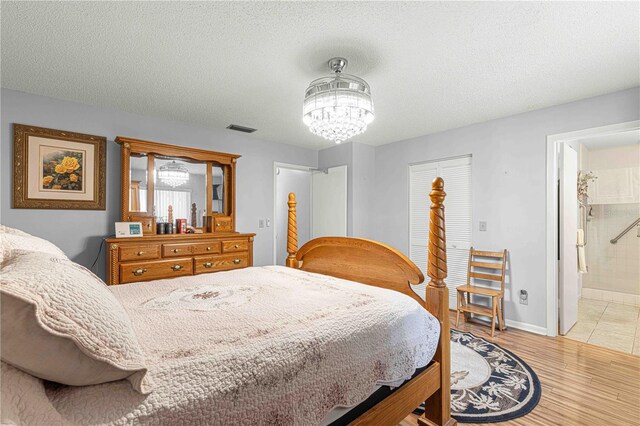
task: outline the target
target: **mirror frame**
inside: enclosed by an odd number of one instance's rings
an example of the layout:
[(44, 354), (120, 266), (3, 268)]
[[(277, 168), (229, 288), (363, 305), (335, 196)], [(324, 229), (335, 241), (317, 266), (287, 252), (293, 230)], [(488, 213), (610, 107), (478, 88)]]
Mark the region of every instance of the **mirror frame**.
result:
[[(130, 211), (130, 157), (132, 153), (146, 155), (148, 176), (153, 172), (156, 155), (206, 163), (206, 205), (207, 217), (211, 218), (204, 226), (204, 232), (217, 232), (234, 233), (236, 220), (235, 215), (235, 193), (236, 161), (240, 155), (217, 152), (142, 140), (119, 136), (114, 139), (121, 147), (121, 221), (139, 221), (143, 223), (143, 235), (156, 235), (155, 218), (152, 211), (148, 212)], [(223, 213), (212, 214), (213, 200), (212, 170), (214, 166), (223, 168)], [(147, 206), (154, 206), (154, 179), (148, 178), (147, 187)], [(214, 226), (215, 218), (225, 217), (231, 223), (230, 227), (222, 231), (216, 231)]]

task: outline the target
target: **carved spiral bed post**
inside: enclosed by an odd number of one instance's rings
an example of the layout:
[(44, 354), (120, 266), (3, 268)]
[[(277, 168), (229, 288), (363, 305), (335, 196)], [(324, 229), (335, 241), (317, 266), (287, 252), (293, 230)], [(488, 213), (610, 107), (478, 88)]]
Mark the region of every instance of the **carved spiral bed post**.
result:
[(441, 371), (441, 385), (439, 390), (425, 402), (425, 415), (419, 419), (419, 425), (454, 425), (458, 422), (451, 418), (450, 409), (450, 343), (449, 302), (448, 289), (444, 281), (447, 276), (446, 241), (445, 233), (444, 202), (446, 194), (444, 190), (444, 180), (438, 176), (432, 183), (432, 190), (429, 195), (431, 200), (428, 263), (428, 275), (431, 279), (426, 289), (426, 308), (441, 322), (441, 336), (434, 359), (440, 363)]
[(286, 260), (286, 266), (296, 268), (298, 267), (298, 263), (296, 259), (296, 255), (298, 250), (297, 237), (297, 228), (296, 207), (297, 203), (295, 197), (295, 195), (292, 191), (289, 195), (288, 206), (288, 221), (287, 244), (287, 248), (288, 256)]

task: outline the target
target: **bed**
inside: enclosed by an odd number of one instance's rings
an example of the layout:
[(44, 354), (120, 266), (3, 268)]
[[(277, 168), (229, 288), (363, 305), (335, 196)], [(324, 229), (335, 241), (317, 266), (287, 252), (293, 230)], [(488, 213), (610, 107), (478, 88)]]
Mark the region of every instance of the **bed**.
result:
[(130, 317), (147, 362), (155, 388), (147, 396), (136, 392), (123, 380), (89, 386), (66, 386), (44, 381), (2, 362), (2, 422), (12, 424), (150, 424), (395, 425), (425, 401), (427, 410), (419, 420), (420, 425), (453, 425), (449, 409), (449, 334), (445, 244), (443, 202), (445, 194), (442, 178), (433, 182), (428, 274), (431, 280), (427, 288), (426, 304), (409, 286), (425, 280), (419, 269), (396, 250), (376, 242), (362, 239), (329, 237), (312, 240), (297, 250), (295, 196), (290, 194), (287, 267), (270, 266), (148, 282), (110, 288)]

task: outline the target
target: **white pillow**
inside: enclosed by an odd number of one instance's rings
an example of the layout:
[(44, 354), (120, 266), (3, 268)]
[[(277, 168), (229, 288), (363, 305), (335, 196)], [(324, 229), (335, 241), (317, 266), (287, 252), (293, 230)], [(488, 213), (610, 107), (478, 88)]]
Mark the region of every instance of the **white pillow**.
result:
[(81, 386), (102, 383), (127, 378), (138, 392), (145, 394), (151, 392), (152, 384), (147, 373), (144, 356), (126, 311), (106, 285), (87, 269), (63, 257), (41, 252), (26, 252), (5, 260), (0, 277), (1, 327), (1, 354), (2, 360), (36, 377), (65, 384)]
[(44, 239), (33, 236), (27, 233), (4, 225), (0, 225), (0, 262), (1, 262), (25, 251), (36, 251), (48, 253), (67, 258), (64, 252), (54, 244)]

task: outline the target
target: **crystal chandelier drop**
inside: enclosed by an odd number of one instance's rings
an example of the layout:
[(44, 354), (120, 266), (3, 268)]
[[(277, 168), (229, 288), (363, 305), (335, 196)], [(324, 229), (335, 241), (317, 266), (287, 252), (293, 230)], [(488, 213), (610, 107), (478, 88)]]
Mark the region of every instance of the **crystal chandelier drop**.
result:
[(367, 82), (358, 77), (341, 73), (347, 65), (347, 60), (343, 58), (333, 58), (328, 63), (330, 70), (335, 74), (312, 81), (306, 91), (303, 107), (303, 121), (309, 128), (311, 132), (326, 139), (340, 143), (366, 131), (367, 127), (374, 119), (374, 111), (370, 88)]
[(175, 160), (170, 163), (160, 166), (158, 173), (158, 179), (165, 184), (174, 188), (181, 185), (186, 184), (189, 180), (189, 173), (188, 169), (184, 166), (175, 162)]

